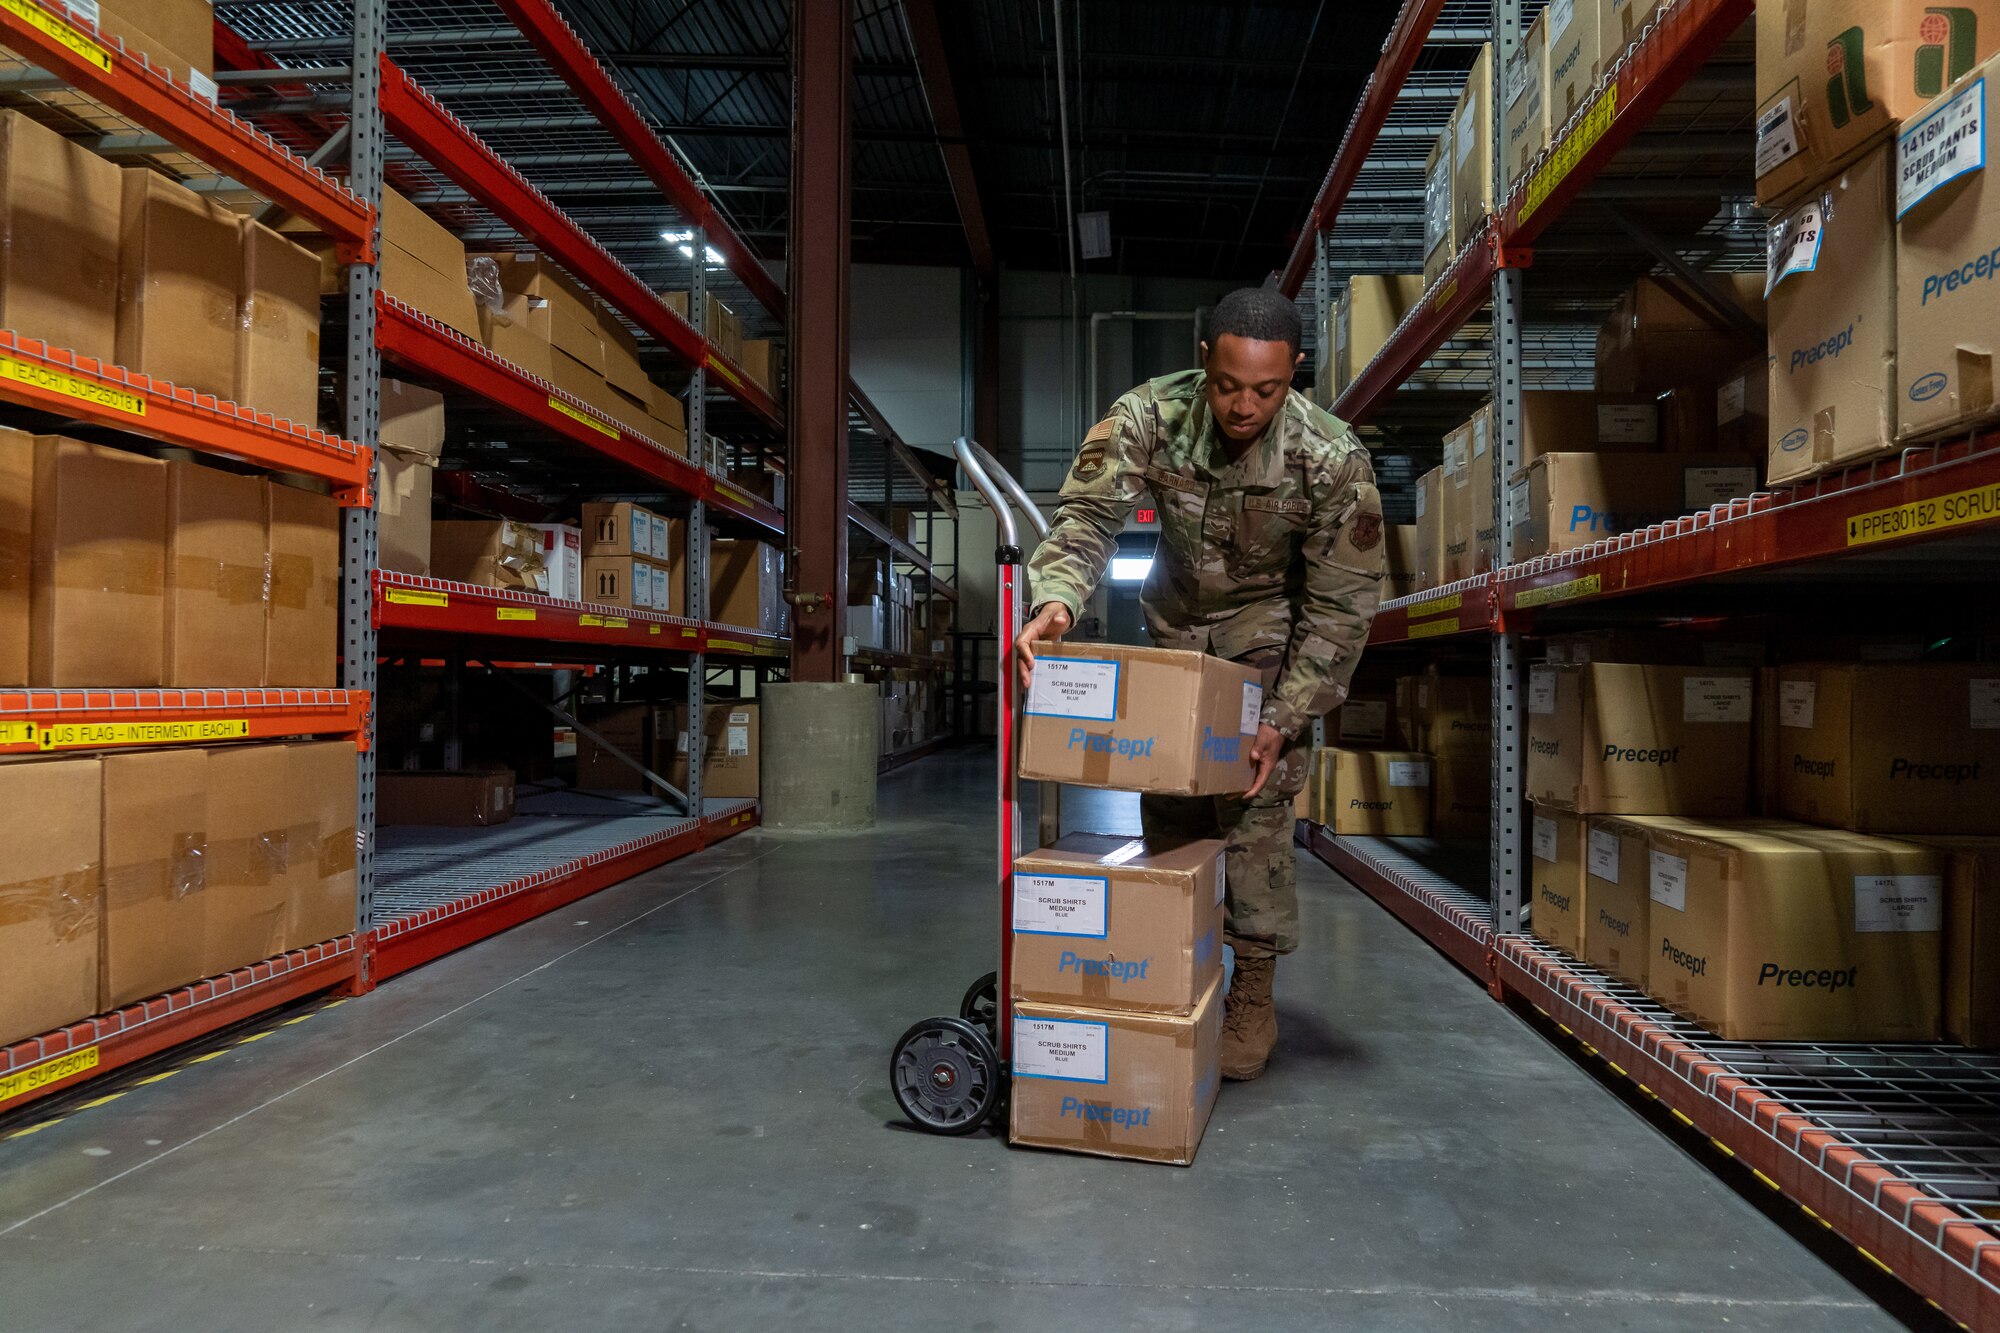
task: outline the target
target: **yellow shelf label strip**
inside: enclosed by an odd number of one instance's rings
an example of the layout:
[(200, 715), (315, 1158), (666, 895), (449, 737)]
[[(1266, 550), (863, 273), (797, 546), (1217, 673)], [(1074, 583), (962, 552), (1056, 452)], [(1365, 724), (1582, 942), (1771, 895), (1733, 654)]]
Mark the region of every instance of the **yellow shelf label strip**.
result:
[(2000, 482), (1929, 500), (1918, 501), (1852, 517), (1847, 524), (1847, 545), (1855, 546), (2000, 519)]
[(1460, 610), (1463, 602), (1463, 594), (1454, 594), (1410, 604), (1405, 609), (1406, 617), (1412, 620)]
[(1524, 608), (1531, 607), (1596, 595), (1601, 591), (1601, 576), (1593, 574), (1578, 579), (1525, 591), (1516, 597), (1516, 606)]
[(502, 606), (495, 608), (495, 617), (497, 621), (509, 621), (532, 622), (537, 621), (537, 612), (530, 608)]
[[(0, 379), (8, 380), (92, 406), (140, 419), (147, 417), (148, 403), (140, 395), (78, 376), (55, 367), (0, 355)], [(0, 0), (0, 7), (13, 8), (6, 0)]]
[(1618, 104), (1618, 84), (1615, 76), (1573, 133), (1567, 136), (1543, 165), (1531, 178), (1517, 219), (1523, 223), (1541, 206), (1604, 135), (1616, 120)]
[(0, 746), (34, 745), (37, 740), (37, 725), (32, 721), (0, 723)]
[(76, 29), (42, 10), (30, 0), (0, 0), (0, 9), (14, 15), (107, 73), (113, 70), (113, 62), (108, 50)]
[(250, 731), (248, 719), (237, 718), (144, 722), (77, 723), (42, 724), (37, 741), (39, 749), (45, 751), (122, 746), (140, 746), (205, 743), (248, 738)]
[(46, 1086), (96, 1069), (100, 1063), (99, 1050), (95, 1045), (78, 1051), (70, 1052), (0, 1077), (0, 1105), (35, 1092)]
[(549, 396), (546, 401), (552, 409), (604, 435), (614, 441), (621, 438), (620, 430), (572, 406), (553, 396)]
[(1459, 632), (1461, 627), (1459, 618), (1455, 616), (1446, 620), (1428, 621), (1409, 625), (1406, 638), (1415, 639), (1443, 636)]
[(433, 590), (392, 588), (386, 592), (386, 600), (394, 604), (435, 607), (441, 608), (449, 606), (449, 593)]

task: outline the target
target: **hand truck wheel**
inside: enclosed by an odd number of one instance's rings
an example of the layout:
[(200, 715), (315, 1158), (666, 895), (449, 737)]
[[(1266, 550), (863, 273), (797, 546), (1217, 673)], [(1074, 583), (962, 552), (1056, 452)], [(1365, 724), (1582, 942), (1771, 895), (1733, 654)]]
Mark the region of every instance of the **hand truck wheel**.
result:
[(963, 995), (958, 1017), (980, 1027), (991, 1042), (997, 1041), (997, 972), (989, 972), (974, 982)]
[(1004, 1075), (992, 1044), (978, 1026), (958, 1018), (934, 1017), (915, 1023), (895, 1045), (890, 1064), (891, 1089), (899, 1106), (915, 1126), (931, 1133), (956, 1136), (972, 1133), (985, 1124), (999, 1102)]

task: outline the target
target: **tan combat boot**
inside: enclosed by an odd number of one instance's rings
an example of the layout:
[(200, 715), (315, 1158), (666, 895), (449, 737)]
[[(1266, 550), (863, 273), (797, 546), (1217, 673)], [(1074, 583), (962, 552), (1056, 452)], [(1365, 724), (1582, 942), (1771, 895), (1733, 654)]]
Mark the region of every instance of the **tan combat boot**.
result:
[(1278, 1033), (1272, 994), (1276, 958), (1247, 958), (1238, 953), (1233, 976), (1225, 1001), (1225, 1014), (1220, 1046), (1220, 1072), (1225, 1079), (1244, 1081), (1257, 1078), (1264, 1072)]

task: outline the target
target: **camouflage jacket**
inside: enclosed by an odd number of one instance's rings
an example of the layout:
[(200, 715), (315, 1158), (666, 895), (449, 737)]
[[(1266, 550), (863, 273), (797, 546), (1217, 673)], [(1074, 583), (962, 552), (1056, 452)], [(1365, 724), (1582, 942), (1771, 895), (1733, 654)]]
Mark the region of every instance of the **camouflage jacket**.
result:
[(1211, 428), (1202, 370), (1157, 378), (1123, 396), (1088, 434), (1063, 485), (1051, 531), (1029, 562), (1031, 606), (1061, 601), (1076, 617), (1106, 570), (1125, 522), (1142, 494), (1150, 494), (1160, 513), (1161, 538), (1141, 599), (1150, 634), (1162, 646), (1206, 651), (1225, 658), (1281, 658), (1275, 686), (1266, 693), (1262, 720), (1288, 736), (1344, 701), (1379, 600), (1384, 561), (1381, 509), (1369, 455), (1347, 426), (1293, 390), (1268, 430), (1234, 462), (1222, 449), (1227, 439)]

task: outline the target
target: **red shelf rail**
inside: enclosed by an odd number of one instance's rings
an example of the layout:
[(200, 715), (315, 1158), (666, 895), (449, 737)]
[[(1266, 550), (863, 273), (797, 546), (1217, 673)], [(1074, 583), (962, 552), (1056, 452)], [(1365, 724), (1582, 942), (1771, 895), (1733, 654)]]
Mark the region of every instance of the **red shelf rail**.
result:
[(373, 258), (374, 213), (369, 204), (265, 134), (171, 79), (165, 72), (124, 49), (122, 39), (100, 35), (94, 26), (36, 0), (0, 0), (0, 43), (300, 217), (313, 222), (338, 243), (348, 259), (365, 261)]
[(1489, 632), (1494, 627), (1493, 574), (1481, 574), (1434, 589), (1384, 602), (1372, 624), (1369, 639), (1370, 644), (1394, 644)]
[(214, 743), (308, 735), (349, 738), (365, 749), (370, 694), (338, 689), (290, 689), (276, 687), (195, 689), (37, 689), (0, 691), (0, 754)]
[(753, 629), (711, 622), (705, 626), (704, 651), (713, 656), (736, 658), (789, 660), (790, 642), (787, 637)]
[(701, 622), (655, 612), (594, 604), (387, 571), (374, 573), (374, 617), (378, 628), (529, 640), (543, 643), (685, 652), (701, 651), (704, 637)]
[(1334, 414), (1351, 424), (1363, 421), (1407, 380), (1412, 373), (1477, 311), (1489, 303), (1491, 279), (1497, 264), (1492, 230), (1489, 225), (1462, 250), (1451, 266), (1427, 292), (1423, 300), (1404, 319), (1381, 350), (1343, 392), (1334, 405)]

